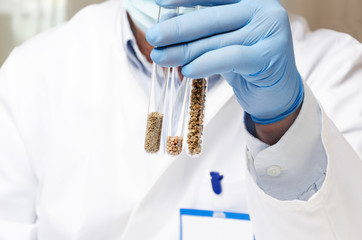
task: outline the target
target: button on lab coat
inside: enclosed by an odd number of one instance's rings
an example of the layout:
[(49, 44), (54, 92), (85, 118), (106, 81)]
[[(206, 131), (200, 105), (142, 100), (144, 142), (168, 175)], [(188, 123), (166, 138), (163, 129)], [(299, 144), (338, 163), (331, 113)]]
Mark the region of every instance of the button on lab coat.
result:
[[(324, 30), (313, 33), (308, 31), (302, 19), (295, 18), (292, 22), (298, 68), (308, 85), (302, 111), (315, 111), (318, 99), (323, 107), (316, 124), (321, 123), (321, 134), (328, 161), (327, 175), (322, 188), (307, 201), (280, 201), (264, 193), (255, 182), (247, 167), (252, 159), (246, 157), (245, 131), (243, 124), (243, 112), (225, 81), (221, 81), (208, 93), (207, 100), (204, 153), (198, 158), (190, 158), (183, 154), (177, 158), (172, 158), (146, 154), (143, 149), (148, 98), (136, 71), (129, 61), (122, 47), (120, 25), (121, 1), (110, 1), (89, 7), (79, 13), (69, 22), (34, 38), (13, 51), (0, 73), (0, 239), (33, 240), (84, 240), (115, 239), (119, 240), (160, 239), (175, 240), (179, 238), (179, 208), (190, 208), (247, 213), (251, 215), (253, 229), (257, 240), (309, 239), (327, 240), (336, 239), (362, 239), (362, 194), (357, 185), (362, 182), (362, 163), (359, 156), (362, 152), (361, 86), (361, 45), (347, 35)], [(298, 156), (310, 157), (307, 152), (291, 151), (307, 144), (310, 138), (319, 132), (311, 132), (302, 124), (308, 121), (308, 114), (304, 114), (305, 119), (299, 118), (301, 129), (291, 128), (278, 144), (265, 150), (259, 157), (269, 158)], [(209, 171), (218, 171), (225, 177), (222, 181), (223, 193), (219, 195), (213, 194)]]

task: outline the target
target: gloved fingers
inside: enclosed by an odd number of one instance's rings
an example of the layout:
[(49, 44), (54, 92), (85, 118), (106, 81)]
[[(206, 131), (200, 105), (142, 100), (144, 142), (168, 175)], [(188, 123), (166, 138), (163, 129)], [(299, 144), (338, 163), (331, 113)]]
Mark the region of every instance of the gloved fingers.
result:
[(230, 4), (239, 2), (242, 0), (155, 0), (156, 4), (157, 4), (162, 7), (168, 8), (179, 7), (190, 7), (199, 5), (204, 6), (212, 6)]
[(146, 37), (149, 43), (154, 46), (159, 47), (193, 41), (199, 39), (218, 34), (232, 31), (241, 28), (251, 21), (254, 14), (254, 7), (243, 2), (240, 3), (208, 8), (192, 12), (179, 16), (173, 18), (155, 25), (150, 28), (146, 33)]
[(153, 61), (162, 66), (167, 67), (178, 66), (182, 66), (190, 62), (196, 58), (207, 52), (211, 51), (228, 46), (233, 45), (245, 45), (249, 46), (253, 45), (259, 41), (263, 36), (257, 33), (265, 31), (254, 31), (253, 26), (247, 25), (240, 29), (230, 32), (213, 36), (206, 38), (200, 39), (196, 41), (171, 46), (167, 47), (155, 48), (151, 53), (151, 57)]
[(256, 44), (252, 46), (245, 46), (235, 45), (229, 46), (212, 51), (210, 51), (202, 55), (183, 67), (182, 70), (183, 75), (190, 78), (201, 78), (209, 76), (216, 74), (222, 74), (230, 72), (234, 72), (243, 75), (255, 74), (262, 71), (267, 64), (267, 60), (264, 59), (260, 45)]

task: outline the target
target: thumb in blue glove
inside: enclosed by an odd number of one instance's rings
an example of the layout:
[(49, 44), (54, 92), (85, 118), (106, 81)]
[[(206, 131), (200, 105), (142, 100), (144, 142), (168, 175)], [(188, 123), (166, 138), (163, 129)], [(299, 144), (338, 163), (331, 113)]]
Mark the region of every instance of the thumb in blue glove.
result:
[(293, 45), (288, 16), (285, 10), (280, 4), (278, 0), (244, 0), (235, 4), (235, 0), (157, 0), (158, 4), (164, 7), (171, 7), (201, 5), (213, 6), (204, 9), (179, 16), (155, 25), (148, 30), (146, 36), (149, 43), (158, 47), (151, 52), (152, 60), (163, 66), (183, 66), (182, 72), (186, 77), (199, 78), (205, 77), (215, 74), (221, 74), (231, 86), (240, 104), (246, 112), (250, 114), (254, 122), (261, 124), (270, 124), (281, 120), (298, 109), (303, 100), (303, 84), (295, 64)]

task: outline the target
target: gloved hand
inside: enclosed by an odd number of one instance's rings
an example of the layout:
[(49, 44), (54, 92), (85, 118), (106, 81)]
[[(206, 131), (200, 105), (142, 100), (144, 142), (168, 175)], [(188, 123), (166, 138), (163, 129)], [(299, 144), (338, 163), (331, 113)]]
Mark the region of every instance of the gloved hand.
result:
[(157, 47), (151, 52), (151, 59), (162, 66), (183, 66), (182, 71), (184, 76), (192, 78), (201, 78), (216, 74), (221, 74), (231, 86), (240, 104), (246, 112), (250, 114), (254, 122), (261, 124), (269, 124), (279, 121), (295, 111), (301, 105), (303, 98), (303, 85), (295, 63), (291, 32), (287, 13), (278, 0), (244, 0), (240, 1), (234, 0), (156, 0), (157, 4), (166, 8), (181, 6), (206, 5), (210, 7), (175, 17), (155, 25), (147, 31), (146, 38), (150, 44)]

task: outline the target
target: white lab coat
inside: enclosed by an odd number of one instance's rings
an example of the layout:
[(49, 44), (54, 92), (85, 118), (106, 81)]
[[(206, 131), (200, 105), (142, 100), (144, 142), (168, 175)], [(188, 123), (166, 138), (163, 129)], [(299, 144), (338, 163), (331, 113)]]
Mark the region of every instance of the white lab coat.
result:
[[(15, 50), (4, 65), (0, 73), (0, 239), (38, 240), (106, 240), (175, 240), (179, 238), (179, 208), (189, 208), (250, 213), (257, 240), (311, 239), (326, 240), (362, 240), (362, 193), (359, 189), (362, 179), (362, 163), (358, 154), (362, 153), (361, 79), (362, 49), (359, 43), (346, 35), (324, 30), (312, 33), (308, 31), (302, 19), (297, 18), (292, 21), (297, 62), (301, 74), (338, 127), (337, 129), (325, 112), (321, 113), (323, 142), (328, 158), (327, 176), (321, 189), (308, 201), (280, 201), (267, 195), (256, 185), (247, 168), (245, 132), (243, 124), (243, 111), (233, 96), (231, 88), (223, 80), (209, 92), (207, 102), (204, 153), (198, 158), (190, 158), (184, 155), (174, 159), (145, 153), (143, 148), (148, 98), (122, 47), (120, 25), (121, 1), (110, 1), (103, 4), (86, 8), (68, 23), (40, 35)], [(292, 127), (279, 143), (263, 152), (260, 157), (269, 158), (284, 157), (307, 157), (308, 153), (300, 151), (317, 132), (308, 130), (314, 127), (302, 125), (307, 121), (308, 113), (298, 119), (300, 128)], [(212, 193), (209, 171), (219, 171), (223, 176), (223, 193), (219, 196)], [(307, 86), (303, 111), (315, 111), (316, 100)]]

